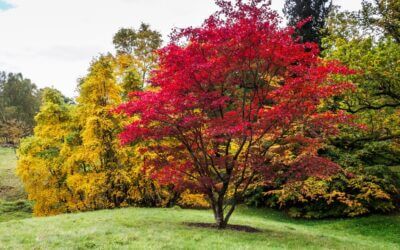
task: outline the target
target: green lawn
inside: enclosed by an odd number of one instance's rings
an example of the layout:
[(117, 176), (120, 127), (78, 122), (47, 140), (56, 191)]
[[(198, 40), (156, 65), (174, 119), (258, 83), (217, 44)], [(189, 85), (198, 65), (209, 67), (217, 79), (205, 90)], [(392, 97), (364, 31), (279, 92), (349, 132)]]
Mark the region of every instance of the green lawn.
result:
[(43, 218), (35, 218), (9, 221), (0, 223), (0, 249), (86, 249), (90, 248), (111, 249), (283, 249), (287, 248), (294, 249), (400, 249), (400, 216), (374, 216), (356, 219), (311, 221), (290, 219), (277, 211), (241, 208), (232, 218), (232, 223), (253, 226), (263, 231), (258, 233), (250, 233), (227, 230), (220, 231), (216, 229), (197, 228), (186, 226), (183, 222), (212, 222), (212, 214), (208, 211), (173, 209), (127, 208), (65, 215)]

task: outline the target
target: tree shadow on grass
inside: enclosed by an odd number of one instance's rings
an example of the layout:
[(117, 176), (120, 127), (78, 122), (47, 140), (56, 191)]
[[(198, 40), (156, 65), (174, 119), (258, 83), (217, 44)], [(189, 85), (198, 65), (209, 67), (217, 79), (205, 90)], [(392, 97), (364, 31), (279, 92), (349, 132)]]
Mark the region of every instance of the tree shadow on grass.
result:
[[(228, 224), (225, 229), (227, 230), (231, 230), (243, 232), (253, 233), (257, 233), (262, 232), (262, 231), (256, 228), (248, 226), (240, 225)], [(189, 222), (183, 224), (192, 227), (206, 228), (219, 229), (216, 224), (212, 223), (187, 223)]]

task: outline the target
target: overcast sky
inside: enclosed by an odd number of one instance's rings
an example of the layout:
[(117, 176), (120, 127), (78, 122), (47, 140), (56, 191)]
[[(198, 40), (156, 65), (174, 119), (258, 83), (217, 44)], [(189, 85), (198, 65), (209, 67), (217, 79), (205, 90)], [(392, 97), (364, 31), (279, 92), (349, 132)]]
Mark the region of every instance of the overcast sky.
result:
[[(149, 23), (155, 29), (161, 32), (165, 41), (172, 27), (195, 26), (201, 24), (203, 20), (216, 10), (213, 0), (0, 0), (0, 71), (15, 72), (20, 72), (37, 84), (39, 87), (52, 86), (60, 90), (66, 95), (71, 97), (76, 96), (75, 88), (77, 79), (85, 75), (91, 59), (98, 54), (113, 50), (112, 41), (113, 34), (121, 27), (138, 27), (141, 22)], [(359, 10), (361, 0), (334, 0), (334, 3), (348, 10)], [(284, 0), (272, 0), (272, 8), (281, 12)]]

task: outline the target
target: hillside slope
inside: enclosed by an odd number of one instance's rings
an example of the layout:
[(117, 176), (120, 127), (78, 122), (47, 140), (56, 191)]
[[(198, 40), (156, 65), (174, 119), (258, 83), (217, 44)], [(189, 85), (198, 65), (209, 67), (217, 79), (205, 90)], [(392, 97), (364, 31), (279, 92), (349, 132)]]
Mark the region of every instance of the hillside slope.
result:
[(22, 184), (18, 177), (17, 177), (15, 172), (16, 164), (17, 159), (16, 158), (14, 149), (0, 147), (0, 200), (16, 200), (25, 198), (25, 194), (23, 189)]
[(212, 222), (212, 215), (210, 211), (171, 209), (127, 208), (56, 216), (52, 217), (15, 220), (0, 223), (0, 249), (52, 249), (56, 248), (77, 249), (99, 248), (105, 249), (272, 249), (290, 248), (298, 249), (400, 249), (400, 216), (374, 216), (355, 219), (310, 221), (289, 219), (277, 211), (241, 208), (232, 218), (232, 223), (253, 226), (263, 231), (258, 233), (251, 233), (228, 230), (221, 231), (214, 229), (198, 228), (187, 226), (184, 222)]
[[(9, 220), (27, 218), (32, 216), (31, 207), (31, 203), (25, 200), (26, 199), (26, 195), (24, 191), (22, 183), (16, 175), (16, 166), (17, 160), (14, 149), (0, 147), (0, 222), (8, 221)], [(1, 247), (1, 241), (0, 244)]]

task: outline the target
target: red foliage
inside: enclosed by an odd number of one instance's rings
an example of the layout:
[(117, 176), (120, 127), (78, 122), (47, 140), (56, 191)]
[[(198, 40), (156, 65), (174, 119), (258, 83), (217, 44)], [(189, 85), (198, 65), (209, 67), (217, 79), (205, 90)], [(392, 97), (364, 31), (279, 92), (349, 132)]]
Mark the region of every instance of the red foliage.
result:
[[(261, 0), (253, 0), (248, 4), (238, 1), (235, 5), (227, 1), (217, 0), (221, 10), (213, 15), (199, 28), (188, 28), (175, 32), (171, 43), (159, 51), (159, 69), (154, 72), (150, 83), (158, 90), (131, 93), (132, 100), (118, 109), (130, 115), (137, 115), (141, 118), (127, 127), (121, 135), (122, 142), (128, 143), (138, 140), (174, 140), (178, 145), (148, 148), (160, 156), (154, 161), (146, 162), (157, 178), (165, 182), (194, 187), (208, 195), (214, 210), (218, 214), (220, 199), (225, 202), (227, 190), (233, 190), (232, 209), (222, 221), (229, 218), (240, 195), (257, 174), (266, 172), (284, 161), (297, 170), (319, 169), (334, 165), (327, 160), (316, 157), (316, 152), (326, 136), (337, 133), (339, 124), (350, 119), (343, 113), (321, 112), (319, 108), (322, 100), (352, 88), (350, 84), (336, 81), (334, 76), (353, 73), (336, 62), (324, 62), (319, 57), (318, 45), (311, 43), (300, 44), (292, 39), (294, 28), (279, 28), (279, 17)], [(283, 154), (274, 152), (293, 147), (297, 154), (288, 161)]]

